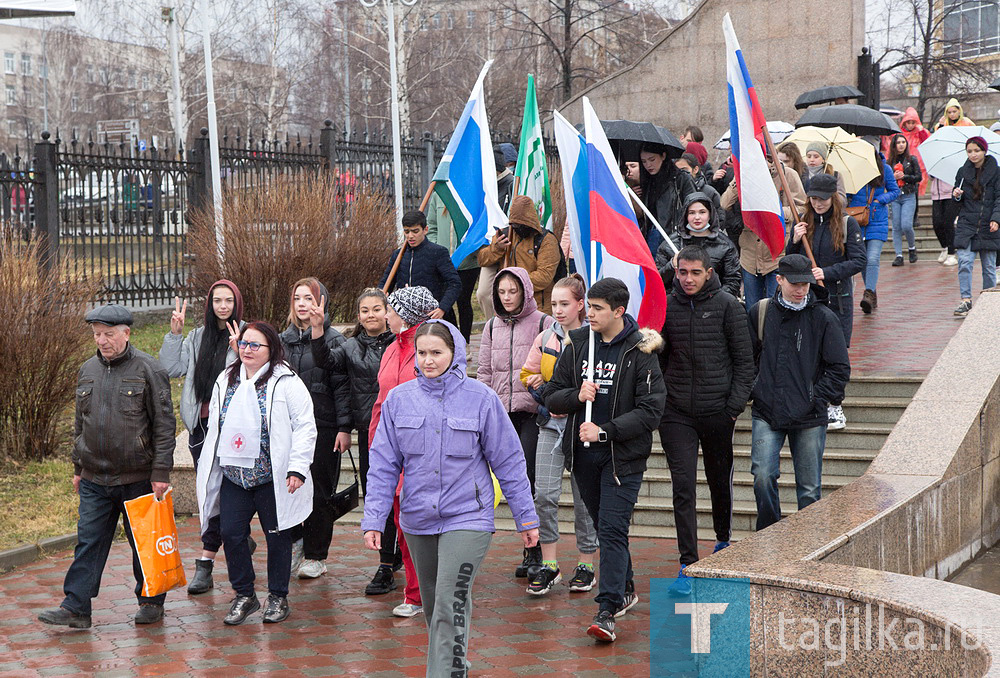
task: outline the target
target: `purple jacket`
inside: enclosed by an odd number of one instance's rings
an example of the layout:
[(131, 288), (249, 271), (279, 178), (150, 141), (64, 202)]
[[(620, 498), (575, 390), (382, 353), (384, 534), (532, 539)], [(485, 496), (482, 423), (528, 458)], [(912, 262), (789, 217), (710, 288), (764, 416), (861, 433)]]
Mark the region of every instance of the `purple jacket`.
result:
[[(511, 267), (501, 270), (493, 281), (493, 302), (497, 315), (486, 323), (482, 335), (478, 360), (477, 379), (496, 391), (507, 412), (537, 412), (537, 404), (520, 380), (520, 372), (539, 333), (554, 323), (553, 318), (538, 310), (533, 296), (534, 290), (528, 272), (521, 267)], [(524, 290), (524, 302), (520, 311), (514, 315), (505, 313), (497, 292), (500, 274), (508, 270), (519, 278)]]
[(518, 435), (497, 395), (486, 386), (466, 376), (466, 344), (458, 329), (445, 321), (431, 320), (450, 329), (456, 348), (452, 365), (444, 375), (430, 379), (419, 373), (416, 379), (393, 387), (385, 401), (369, 454), (370, 461), (362, 531), (382, 531), (392, 508), (394, 493), (401, 470), (404, 477), (400, 500), (400, 524), (403, 532), (422, 536), (456, 530), (494, 531), (494, 493), (490, 468), (496, 476), (511, 509), (519, 532), (539, 527)]

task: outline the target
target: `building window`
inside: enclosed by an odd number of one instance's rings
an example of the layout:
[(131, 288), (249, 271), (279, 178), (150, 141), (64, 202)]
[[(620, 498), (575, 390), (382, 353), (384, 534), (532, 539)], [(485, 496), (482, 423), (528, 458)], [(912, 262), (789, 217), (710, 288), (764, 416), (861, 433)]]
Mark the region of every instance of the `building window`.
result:
[(30, 76), (32, 74), (31, 55), (29, 54), (21, 54), (21, 63), (22, 75), (26, 76)]
[(127, 73), (127, 78), (128, 88), (132, 89), (136, 89), (138, 85), (137, 76), (135, 71), (130, 69)]
[(441, 18), (440, 13), (435, 13), (432, 17), (432, 27), (436, 30), (441, 28)]
[(129, 102), (128, 107), (129, 116), (134, 118), (137, 114), (137, 105), (135, 101), (131, 101), (133, 102)]
[(16, 105), (17, 102), (16, 97), (16, 89), (14, 85), (6, 85), (6, 105), (11, 106)]
[(150, 77), (148, 73), (144, 72), (141, 78), (141, 86), (143, 90), (148, 90), (150, 87)]
[(446, 24), (448, 29), (450, 30), (454, 29), (454, 13), (450, 11), (446, 13)]
[(10, 74), (15, 74), (15, 54), (12, 52), (4, 52), (4, 59), (5, 73)]
[(31, 91), (25, 87), (23, 94), (23, 102), (22, 102), (25, 107), (31, 107)]
[(70, 107), (72, 112), (77, 112), (79, 109), (79, 97), (75, 95), (71, 97)]
[(100, 84), (106, 85), (110, 85), (110, 80), (109, 71), (107, 67), (100, 67)]
[(13, 135), (17, 133), (17, 121), (12, 119), (7, 120), (7, 131), (9, 135)]
[(1000, 53), (1000, 15), (996, 3), (986, 2), (973, 2), (966, 0), (944, 0), (944, 16), (942, 28), (943, 51), (947, 56), (959, 58), (969, 58), (996, 54)]
[(141, 109), (143, 114), (148, 114), (150, 111), (150, 103), (147, 101), (143, 101), (141, 105)]
[(476, 23), (476, 12), (473, 10), (468, 10), (466, 13), (466, 27), (471, 28), (475, 27)]

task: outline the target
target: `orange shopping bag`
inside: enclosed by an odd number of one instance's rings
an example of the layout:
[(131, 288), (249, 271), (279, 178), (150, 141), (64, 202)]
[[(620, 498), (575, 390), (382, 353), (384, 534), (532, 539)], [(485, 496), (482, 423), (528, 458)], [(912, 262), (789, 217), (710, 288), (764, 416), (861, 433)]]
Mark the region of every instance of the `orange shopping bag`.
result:
[(134, 542), (138, 553), (144, 581), (142, 595), (146, 597), (156, 596), (187, 584), (178, 548), (178, 538), (172, 499), (172, 488), (168, 488), (162, 500), (157, 501), (152, 493), (124, 502)]

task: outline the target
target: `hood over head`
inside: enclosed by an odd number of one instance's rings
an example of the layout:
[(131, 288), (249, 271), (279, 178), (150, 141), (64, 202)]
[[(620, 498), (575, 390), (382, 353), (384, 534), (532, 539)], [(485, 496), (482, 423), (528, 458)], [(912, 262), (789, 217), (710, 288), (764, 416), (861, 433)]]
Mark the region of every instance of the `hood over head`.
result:
[(510, 206), (508, 220), (513, 225), (522, 225), (527, 226), (537, 232), (542, 232), (538, 211), (533, 200), (529, 197), (524, 195), (518, 195), (513, 198)]
[(228, 287), (233, 292), (234, 298), (234, 309), (232, 314), (230, 320), (240, 323), (243, 318), (243, 298), (241, 292), (235, 283), (226, 279), (219, 279), (210, 286), (206, 299), (206, 304), (204, 316), (205, 326), (215, 326), (217, 319), (213, 310), (212, 303), (212, 291), (217, 287), (221, 285)]
[[(534, 298), (534, 289), (528, 273), (523, 267), (508, 267), (500, 271), (494, 279), (493, 284), (493, 300), (495, 312), (500, 319), (505, 321), (516, 320), (530, 315), (537, 310), (537, 304)], [(520, 281), (523, 292), (523, 301), (520, 309), (511, 315), (505, 311), (499, 297), (498, 288), (499, 282), (503, 273), (511, 273)]]
[(467, 344), (459, 329), (447, 321), (435, 319), (431, 319), (421, 325), (438, 324), (443, 325), (450, 333), (455, 346), (452, 362), (447, 371), (438, 377), (429, 378), (424, 375), (415, 356), (414, 365), (417, 376), (422, 385), (437, 382), (445, 383), (446, 381), (454, 378), (463, 379), (467, 378)]
[(687, 229), (687, 211), (691, 205), (697, 202), (703, 203), (707, 207), (709, 214), (709, 231), (715, 231), (718, 226), (713, 201), (708, 195), (697, 190), (696, 192), (690, 193), (684, 203), (683, 209), (685, 230)]
[[(911, 106), (907, 108), (900, 120), (900, 127), (902, 130), (902, 123), (908, 121), (912, 121), (916, 123), (918, 127), (922, 124), (915, 108)], [(960, 111), (962, 106), (959, 106)]]

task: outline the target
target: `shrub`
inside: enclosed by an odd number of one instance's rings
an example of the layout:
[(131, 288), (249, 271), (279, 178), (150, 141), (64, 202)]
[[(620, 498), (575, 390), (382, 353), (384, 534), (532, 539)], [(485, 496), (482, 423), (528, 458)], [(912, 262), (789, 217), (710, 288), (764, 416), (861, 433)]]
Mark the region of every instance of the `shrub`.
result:
[(396, 242), (393, 208), (385, 194), (366, 186), (360, 187), (347, 202), (333, 180), (327, 177), (313, 178), (298, 177), (273, 183), (265, 189), (254, 192), (229, 192), (223, 200), (223, 252), (218, 249), (211, 211), (192, 214), (192, 227), (189, 236), (190, 250), (193, 255), (192, 293), (203, 296), (211, 284), (221, 278), (232, 280), (244, 295), (245, 318), (268, 320), (280, 328), (285, 327), (289, 306), (289, 287), (301, 277), (314, 276), (326, 285), (330, 294), (328, 302), (331, 319), (348, 321), (354, 319), (356, 296), (363, 288), (377, 284)]
[(100, 280), (73, 278), (66, 266), (55, 265), (48, 269), (40, 268), (42, 241), (36, 238), (23, 240), (23, 231), (0, 223), (0, 316), (4, 321), (4, 329), (0, 334), (0, 359), (4, 372), (3, 396), (0, 400), (0, 459), (17, 462), (41, 459), (54, 453), (65, 441), (65, 431), (57, 431), (56, 424), (75, 392), (78, 371), (93, 341), (83, 317), (100, 286)]

